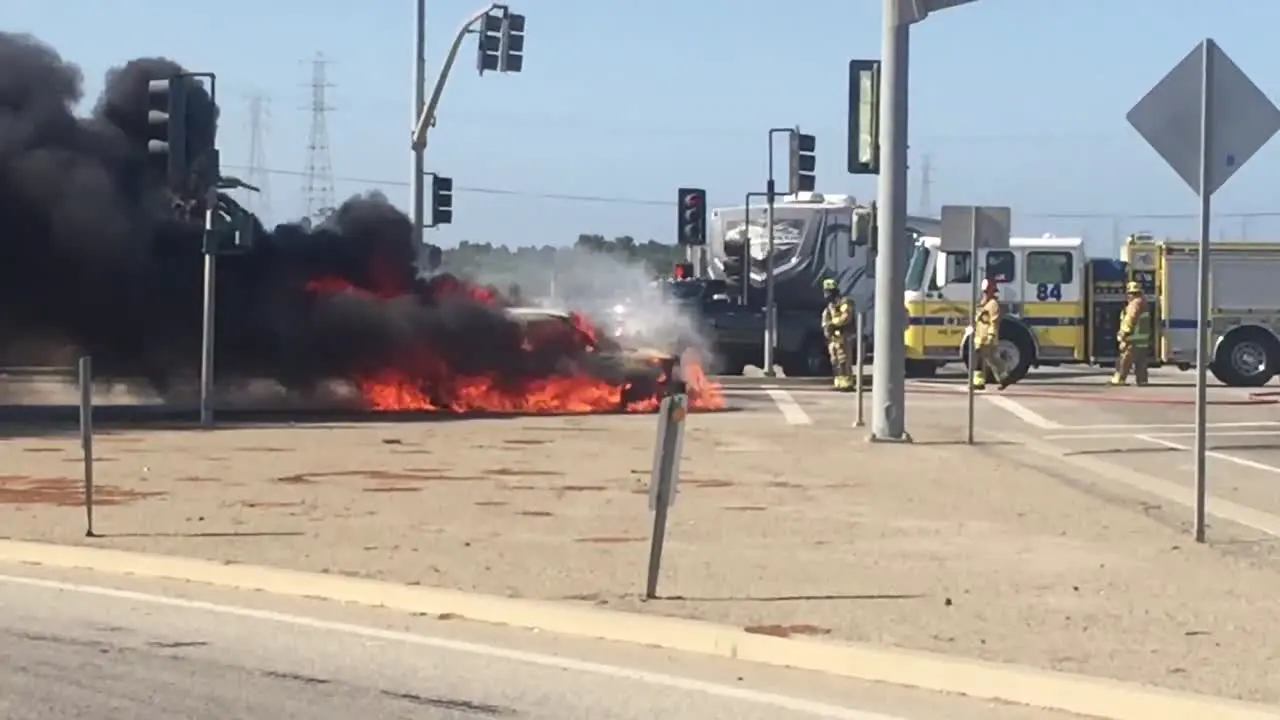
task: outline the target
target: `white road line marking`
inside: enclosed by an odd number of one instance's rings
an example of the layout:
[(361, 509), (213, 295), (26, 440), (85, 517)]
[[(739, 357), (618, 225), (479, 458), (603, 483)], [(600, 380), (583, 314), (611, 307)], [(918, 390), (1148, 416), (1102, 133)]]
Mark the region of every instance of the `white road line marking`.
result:
[(447, 639), (250, 608), (225, 605), (109, 588), (15, 576), (0, 575), (0, 582), (97, 596), (270, 622), (378, 640), (466, 653), (516, 662), (668, 687), (781, 708), (832, 720), (910, 720), (907, 718), (855, 710), (797, 698), (657, 673), (494, 646)]
[[(1132, 430), (1136, 431), (1169, 429), (1174, 430), (1193, 429), (1195, 425), (1186, 423), (1178, 424), (1094, 424), (1078, 426), (1064, 426), (1064, 429), (1094, 430), (1098, 431), (1107, 430)], [(1275, 427), (1280, 426), (1280, 422), (1270, 421), (1256, 421), (1252, 422), (1236, 422), (1210, 423), (1208, 428), (1239, 428), (1262, 427)]]
[(989, 395), (981, 396), (991, 404), (1013, 415), (1024, 422), (1040, 429), (1050, 430), (1063, 428), (1063, 425), (1049, 419), (1007, 396)]
[[(1041, 440), (1094, 440), (1136, 438), (1141, 437), (1136, 434), (1096, 433), (1083, 433), (1073, 434), (1067, 433), (1041, 436)], [(1215, 437), (1266, 436), (1280, 436), (1280, 429), (1272, 430), (1216, 430), (1209, 428), (1209, 435)], [(1195, 432), (1159, 432), (1157, 433), (1144, 433), (1143, 436), (1151, 438), (1194, 438)]]
[[(1020, 442), (1028, 449), (1057, 463), (1067, 463), (1088, 471), (1088, 475), (1095, 478), (1106, 478), (1126, 485), (1185, 507), (1189, 509), (1195, 507), (1194, 490), (1182, 482), (1173, 482), (1110, 462), (1099, 460), (1094, 457), (1074, 454), (1060, 446), (1043, 442), (1037, 439), (1012, 433), (1002, 433), (1004, 438)], [(1218, 518), (1232, 521), (1280, 539), (1280, 516), (1211, 495), (1208, 504), (1208, 513)]]
[(802, 425), (810, 425), (814, 422), (792, 395), (787, 391), (775, 386), (771, 387), (766, 386), (765, 391), (777, 406), (787, 424), (795, 426)]
[[(1212, 450), (1206, 450), (1206, 456), (1221, 460), (1252, 469), (1276, 474), (1280, 474), (1280, 467), (1278, 467)], [(1192, 447), (1148, 435), (1137, 435), (1136, 438), (1172, 449), (1182, 451), (1194, 451)]]

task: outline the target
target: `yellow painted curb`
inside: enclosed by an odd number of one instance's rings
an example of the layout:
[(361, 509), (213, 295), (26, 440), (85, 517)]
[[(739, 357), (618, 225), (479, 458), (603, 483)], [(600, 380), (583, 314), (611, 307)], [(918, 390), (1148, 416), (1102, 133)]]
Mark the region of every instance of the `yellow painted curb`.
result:
[(706, 622), (607, 610), (573, 604), (497, 597), (456, 591), (239, 564), (93, 548), (0, 540), (0, 561), (159, 579), (179, 580), (294, 597), (308, 597), (431, 615), (452, 615), (481, 622), (722, 657), (1064, 711), (1111, 720), (1280, 720), (1280, 709), (1110, 680), (918, 652), (851, 644), (767, 636)]

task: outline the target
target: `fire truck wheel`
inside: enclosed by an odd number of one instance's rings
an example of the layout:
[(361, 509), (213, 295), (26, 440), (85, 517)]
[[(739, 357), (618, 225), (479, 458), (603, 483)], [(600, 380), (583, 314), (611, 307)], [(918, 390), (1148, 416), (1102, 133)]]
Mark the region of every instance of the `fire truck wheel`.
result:
[(1223, 338), (1216, 351), (1210, 369), (1216, 379), (1230, 387), (1261, 387), (1276, 375), (1276, 362), (1280, 361), (1280, 343), (1267, 331), (1254, 327), (1245, 327), (1232, 331)]

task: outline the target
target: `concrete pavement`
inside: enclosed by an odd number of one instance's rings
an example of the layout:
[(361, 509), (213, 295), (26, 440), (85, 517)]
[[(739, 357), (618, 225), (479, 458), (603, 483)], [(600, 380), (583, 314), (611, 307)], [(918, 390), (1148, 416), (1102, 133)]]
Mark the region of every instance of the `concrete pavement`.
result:
[[(102, 508), (96, 545), (284, 567), (712, 620), (758, 633), (872, 642), (1137, 681), (1268, 702), (1278, 699), (1280, 619), (1271, 608), (1280, 583), (1265, 547), (1227, 543), (1190, 547), (1170, 510), (1106, 485), (1070, 462), (1030, 449), (1029, 440), (1065, 452), (1045, 436), (1077, 432), (1070, 423), (1100, 410), (1113, 425), (1129, 417), (1121, 403), (1026, 394), (1032, 383), (977, 405), (986, 447), (961, 448), (964, 396), (953, 388), (913, 383), (907, 423), (918, 441), (912, 448), (868, 445), (852, 427), (852, 397), (785, 382), (776, 387), (730, 387), (736, 412), (694, 417), (686, 440), (683, 487), (673, 517), (660, 603), (639, 602), (649, 521), (642, 495), (652, 454), (653, 420), (647, 417), (536, 418), (408, 425), (370, 423), (311, 428), (238, 428), (209, 433), (112, 431), (99, 441)], [(70, 437), (7, 440), (0, 448), (7, 473), (0, 483), (0, 532), (19, 538), (84, 543), (75, 482), (77, 451)], [(1245, 528), (1225, 523), (1214, 530), (1240, 539)]]
[(246, 718), (345, 720), (353, 717), (423, 719), (497, 718), (638, 720), (642, 718), (897, 720), (1067, 720), (1076, 716), (885, 687), (727, 661), (585, 641), (574, 642), (457, 620), (411, 617), (368, 609), (140, 579), (103, 578), (86, 572), (37, 570), (0, 565), (0, 664), (0, 715), (9, 720), (58, 720), (75, 717), (125, 717), (143, 720)]

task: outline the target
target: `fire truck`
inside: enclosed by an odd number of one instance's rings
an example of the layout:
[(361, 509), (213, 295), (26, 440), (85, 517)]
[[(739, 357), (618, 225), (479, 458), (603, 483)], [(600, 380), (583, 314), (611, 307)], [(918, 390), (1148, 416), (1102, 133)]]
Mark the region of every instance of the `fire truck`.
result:
[[(1198, 245), (1139, 234), (1125, 238), (1119, 259), (1089, 259), (1082, 238), (1012, 238), (1008, 249), (980, 250), (977, 266), (984, 277), (997, 281), (1006, 316), (1000, 329), (1000, 354), (1015, 381), (1035, 367), (1072, 364), (1105, 365), (1114, 363), (1118, 352), (1116, 336), (1128, 281), (1140, 283), (1151, 302), (1154, 316), (1153, 365), (1170, 365), (1186, 370), (1194, 366), (1196, 352), (1198, 285)], [(1275, 377), (1280, 356), (1280, 291), (1274, 286), (1280, 274), (1280, 245), (1214, 243), (1210, 259), (1211, 372), (1223, 384), (1239, 387), (1260, 387)], [(943, 251), (937, 237), (924, 237), (917, 243), (907, 269), (905, 301), (909, 321), (905, 339), (909, 365), (925, 375), (950, 362), (966, 362), (971, 328), (969, 316), (973, 262), (969, 252)]]

